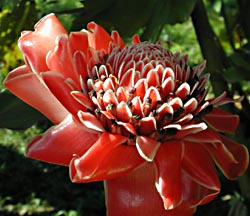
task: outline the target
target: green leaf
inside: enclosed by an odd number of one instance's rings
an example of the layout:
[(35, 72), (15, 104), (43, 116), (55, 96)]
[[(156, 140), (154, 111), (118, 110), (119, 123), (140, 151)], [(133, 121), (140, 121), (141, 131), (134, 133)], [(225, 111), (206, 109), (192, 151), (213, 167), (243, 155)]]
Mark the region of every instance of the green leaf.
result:
[(0, 128), (18, 129), (25, 129), (30, 127), (40, 120), (46, 120), (46, 118), (40, 113), (19, 99), (7, 91), (2, 91), (0, 94)]
[(231, 56), (230, 54), (229, 59), (230, 61), (232, 66), (228, 69), (225, 72), (225, 78), (229, 83), (235, 82), (247, 80), (250, 80), (250, 72), (249, 63), (250, 55), (250, 51), (249, 47), (245, 47), (235, 51)]
[(6, 51), (19, 37), (22, 31), (26, 29), (32, 29), (34, 24), (34, 16), (36, 19), (36, 13), (35, 4), (33, 1), (19, 0), (18, 1), (12, 2), (10, 0), (9, 7), (4, 7), (4, 11), (0, 11), (0, 30), (1, 28), (0, 35), (0, 56), (2, 56)]
[(84, 0), (84, 7), (80, 13), (78, 18), (74, 21), (74, 29), (77, 28), (83, 27), (83, 20), (85, 25), (90, 21), (94, 21), (100, 24), (106, 28), (114, 29), (118, 30), (120, 34), (124, 37), (129, 37), (138, 32), (140, 28), (143, 32), (143, 39), (151, 40), (155, 41), (158, 37), (162, 29), (165, 24), (172, 24), (186, 20), (189, 16), (192, 11), (195, 4), (197, 0), (192, 0), (188, 1), (182, 0), (177, 1), (173, 0), (125, 0), (108, 0), (104, 1), (100, 0)]

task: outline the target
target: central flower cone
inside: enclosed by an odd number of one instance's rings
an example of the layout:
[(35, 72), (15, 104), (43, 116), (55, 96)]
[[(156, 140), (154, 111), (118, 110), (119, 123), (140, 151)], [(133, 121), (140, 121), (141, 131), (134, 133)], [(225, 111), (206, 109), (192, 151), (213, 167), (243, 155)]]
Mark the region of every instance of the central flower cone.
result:
[(199, 132), (208, 128), (202, 119), (202, 116), (212, 111), (213, 105), (204, 100), (207, 92), (205, 88), (209, 77), (208, 74), (198, 78), (205, 64), (193, 69), (187, 65), (187, 56), (182, 57), (178, 54), (173, 54), (164, 48), (159, 44), (154, 44), (146, 42), (127, 46), (124, 48), (110, 46), (109, 54), (101, 56), (94, 60), (94, 66), (88, 70), (88, 76), (84, 77), (85, 83), (82, 82), (82, 91), (76, 91), (72, 92), (73, 97), (84, 105), (88, 109), (88, 113), (79, 111), (78, 116), (81, 123), (88, 128), (102, 132), (106, 131), (128, 137), (126, 145), (136, 145), (139, 153), (145, 160), (152, 161), (161, 142), (164, 142), (171, 139), (180, 139), (186, 135)]
[[(209, 74), (201, 75), (206, 63), (196, 67), (188, 67), (188, 58), (177, 53), (173, 53), (162, 47), (159, 43), (141, 42), (138, 36), (133, 36), (131, 45), (126, 45), (116, 30), (110, 35), (101, 27), (93, 22), (88, 24), (88, 30), (68, 34), (54, 14), (50, 14), (35, 24), (35, 32), (27, 31), (23, 32), (19, 40), (19, 46), (24, 56), (25, 64), (9, 73), (4, 83), (9, 90), (49, 118), (55, 125), (42, 134), (32, 139), (27, 148), (27, 156), (36, 159), (52, 163), (69, 166), (71, 180), (75, 182), (85, 182), (107, 180), (106, 188), (112, 188), (106, 197), (119, 197), (120, 192), (113, 189), (112, 185), (124, 185), (129, 178), (139, 180), (134, 188), (132, 182), (128, 187), (129, 194), (140, 194), (140, 200), (145, 200), (145, 206), (151, 200), (142, 198), (143, 194), (154, 199), (155, 203), (162, 199), (160, 213), (167, 211), (169, 215), (190, 215), (198, 205), (204, 204), (214, 199), (221, 189), (215, 163), (227, 178), (235, 179), (245, 171), (248, 165), (248, 153), (246, 147), (227, 138), (222, 134), (235, 132), (239, 122), (239, 117), (217, 108), (219, 105), (233, 101), (224, 93), (219, 97), (208, 100), (206, 85), (209, 78)], [(132, 208), (133, 203), (119, 202), (126, 205), (125, 209)], [(145, 194), (141, 182), (146, 182)], [(143, 201), (141, 207), (140, 212), (144, 212)], [(114, 202), (108, 200), (109, 205)]]

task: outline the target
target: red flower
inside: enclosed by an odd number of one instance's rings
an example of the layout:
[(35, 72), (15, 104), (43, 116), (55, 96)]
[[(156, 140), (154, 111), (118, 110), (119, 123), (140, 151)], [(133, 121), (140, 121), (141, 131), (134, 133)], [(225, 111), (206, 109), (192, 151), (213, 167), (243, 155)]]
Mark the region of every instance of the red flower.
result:
[[(71, 181), (76, 182), (87, 182), (103, 180), (107, 180), (107, 191), (110, 184), (121, 185), (115, 179), (125, 180), (132, 173), (142, 178), (141, 183), (136, 186), (130, 183), (131, 194), (136, 189), (143, 191), (143, 185), (153, 191), (155, 199), (162, 198), (165, 208), (171, 215), (192, 214), (196, 206), (209, 202), (220, 192), (220, 185), (214, 162), (228, 179), (235, 179), (245, 171), (248, 163), (248, 154), (245, 147), (225, 137), (222, 133), (234, 133), (239, 121), (238, 117), (220, 109), (216, 106), (232, 101), (226, 97), (225, 93), (217, 98), (206, 100), (207, 91), (205, 87), (209, 78), (208, 74), (201, 76), (205, 63), (193, 68), (188, 66), (188, 58), (177, 53), (174, 54), (157, 43), (141, 42), (138, 36), (134, 36), (130, 45), (125, 45), (122, 39), (116, 31), (112, 32), (111, 36), (101, 27), (92, 22), (87, 25), (89, 31), (85, 30), (68, 34), (57, 18), (51, 13), (36, 24), (34, 32), (27, 31), (23, 33), (19, 40), (19, 46), (23, 53), (26, 64), (10, 72), (4, 83), (7, 88), (17, 96), (40, 111), (56, 124), (45, 133), (33, 139), (27, 147), (27, 156), (32, 158), (57, 164), (69, 166)], [(107, 197), (115, 198), (115, 194), (107, 192)], [(143, 197), (145, 207), (148, 201)]]

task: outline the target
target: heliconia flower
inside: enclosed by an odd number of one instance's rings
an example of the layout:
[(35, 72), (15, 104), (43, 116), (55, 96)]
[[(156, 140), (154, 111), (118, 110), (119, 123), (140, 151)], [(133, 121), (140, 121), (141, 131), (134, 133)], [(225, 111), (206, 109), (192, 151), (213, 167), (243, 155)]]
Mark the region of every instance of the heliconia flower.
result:
[(105, 181), (107, 211), (109, 215), (192, 215), (198, 205), (207, 203), (216, 197), (220, 190), (220, 184), (215, 163), (228, 179), (235, 179), (246, 170), (248, 163), (248, 152), (244, 145), (239, 144), (227, 138), (224, 133), (235, 133), (239, 122), (239, 117), (217, 108), (219, 105), (234, 101), (226, 97), (225, 93), (216, 98), (208, 99), (206, 85), (209, 79), (209, 74), (201, 75), (206, 63), (193, 67), (188, 66), (188, 57), (170, 51), (162, 47), (160, 43), (141, 42), (138, 36), (133, 36), (131, 44), (127, 45), (115, 30), (110, 35), (100, 26), (93, 22), (89, 23), (86, 30), (68, 33), (54, 14), (49, 14), (35, 25), (35, 31), (24, 31), (18, 42), (26, 64), (10, 72), (4, 83), (7, 88), (17, 96), (49, 118), (55, 125), (42, 134), (36, 137), (28, 144), (27, 151), (28, 157), (56, 164), (69, 166), (71, 181), (78, 182)]

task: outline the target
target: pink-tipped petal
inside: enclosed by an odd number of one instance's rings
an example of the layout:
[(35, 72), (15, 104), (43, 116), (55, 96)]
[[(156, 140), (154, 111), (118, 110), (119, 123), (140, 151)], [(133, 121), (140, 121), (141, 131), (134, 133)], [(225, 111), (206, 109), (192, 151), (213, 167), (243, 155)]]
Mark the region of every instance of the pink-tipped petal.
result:
[(82, 156), (95, 142), (98, 138), (98, 134), (90, 133), (84, 130), (77, 125), (70, 114), (63, 122), (56, 126), (52, 127), (48, 130), (42, 135), (40, 135), (32, 140), (28, 145), (26, 152), (27, 157), (47, 162), (62, 165), (68, 166), (72, 158), (76, 155)]
[(183, 190), (182, 186), (181, 173), (183, 144), (179, 141), (168, 141), (161, 144), (160, 148), (159, 148), (155, 157), (154, 162), (157, 168), (157, 176), (156, 187), (164, 203), (165, 209), (173, 209), (180, 205), (182, 201), (182, 190)]
[(39, 80), (38, 76), (31, 72), (29, 67), (25, 66), (21, 66), (10, 72), (4, 82), (4, 84), (11, 92), (31, 106), (38, 110), (42, 113), (54, 123), (57, 124), (63, 120), (68, 114), (68, 112), (56, 98), (48, 89), (41, 79)]
[(203, 117), (206, 122), (214, 129), (217, 131), (229, 133), (235, 133), (239, 123), (239, 117), (228, 112), (222, 110), (218, 108), (213, 108), (213, 110), (209, 113), (207, 114)]
[(73, 182), (84, 182), (97, 181), (105, 179), (115, 178), (123, 175), (129, 172), (143, 163), (144, 160), (141, 158), (134, 147), (126, 145), (127, 139), (129, 138), (116, 134), (112, 134), (104, 132), (99, 138), (86, 153), (82, 156), (77, 156), (71, 161), (70, 166), (70, 177)]

